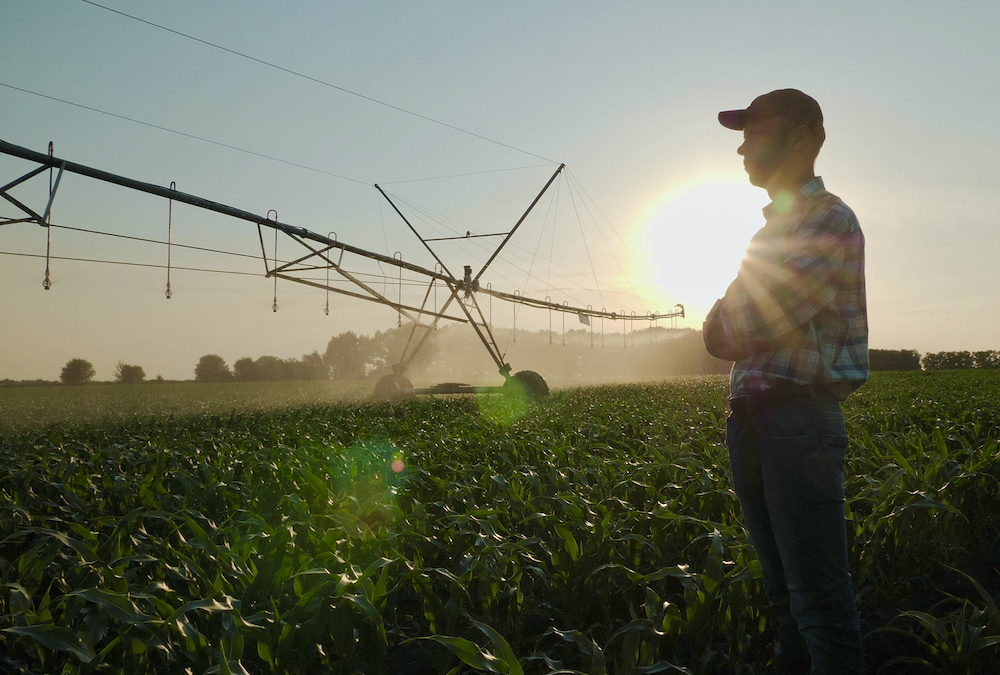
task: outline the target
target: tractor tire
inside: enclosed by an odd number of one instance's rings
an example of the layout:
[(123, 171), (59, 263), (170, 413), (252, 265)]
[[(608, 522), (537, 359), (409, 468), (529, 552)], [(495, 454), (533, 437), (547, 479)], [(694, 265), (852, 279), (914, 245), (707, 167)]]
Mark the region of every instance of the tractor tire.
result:
[(543, 378), (537, 373), (533, 371), (519, 371), (505, 382), (504, 388), (509, 388), (513, 391), (515, 390), (525, 395), (529, 398), (537, 398), (545, 396), (550, 392), (547, 384)]
[(376, 384), (373, 393), (373, 398), (379, 400), (397, 400), (414, 397), (412, 383), (402, 375), (394, 374), (383, 376)]

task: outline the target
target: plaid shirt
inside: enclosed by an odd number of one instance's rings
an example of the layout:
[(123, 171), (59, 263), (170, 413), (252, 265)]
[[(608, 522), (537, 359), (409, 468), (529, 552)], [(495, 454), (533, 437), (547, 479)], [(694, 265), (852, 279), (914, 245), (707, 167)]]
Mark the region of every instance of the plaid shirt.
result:
[(713, 356), (735, 361), (731, 376), (731, 392), (734, 397), (758, 392), (781, 383), (822, 384), (842, 401), (866, 381), (868, 373), (868, 334), (864, 270), (864, 238), (855, 214), (843, 201), (825, 190), (822, 179), (816, 176), (784, 203), (778, 198), (763, 209), (767, 224), (753, 236), (736, 278), (707, 315), (703, 331), (706, 347)]

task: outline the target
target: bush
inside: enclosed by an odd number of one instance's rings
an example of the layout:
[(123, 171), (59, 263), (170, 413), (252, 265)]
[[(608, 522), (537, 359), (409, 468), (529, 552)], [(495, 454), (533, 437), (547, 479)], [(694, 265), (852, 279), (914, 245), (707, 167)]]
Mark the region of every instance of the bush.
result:
[(233, 375), (225, 361), (221, 356), (213, 354), (202, 356), (195, 368), (195, 379), (199, 382), (227, 382), (233, 380)]
[(921, 362), (924, 370), (947, 370), (970, 369), (975, 367), (975, 360), (971, 352), (965, 351), (961, 352), (955, 351), (949, 352), (929, 353), (924, 356)]
[(904, 371), (921, 369), (921, 356), (914, 350), (890, 350), (874, 349), (869, 351), (870, 371)]
[(143, 368), (137, 365), (130, 365), (120, 361), (116, 365), (115, 381), (124, 384), (137, 384), (142, 383), (145, 379), (145, 374)]
[(74, 358), (67, 362), (61, 371), (60, 380), (66, 384), (81, 384), (90, 381), (96, 374), (94, 368), (90, 362), (80, 358)]

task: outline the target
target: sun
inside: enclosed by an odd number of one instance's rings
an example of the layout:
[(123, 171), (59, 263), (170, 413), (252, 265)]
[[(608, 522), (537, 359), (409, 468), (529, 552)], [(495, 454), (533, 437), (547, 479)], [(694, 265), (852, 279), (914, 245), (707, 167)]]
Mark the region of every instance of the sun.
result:
[(765, 192), (748, 184), (745, 177), (709, 176), (678, 187), (651, 205), (638, 228), (639, 240), (648, 260), (646, 268), (662, 291), (685, 305), (691, 318), (704, 314), (724, 292), (736, 273), (750, 238), (765, 223), (761, 210), (769, 201)]

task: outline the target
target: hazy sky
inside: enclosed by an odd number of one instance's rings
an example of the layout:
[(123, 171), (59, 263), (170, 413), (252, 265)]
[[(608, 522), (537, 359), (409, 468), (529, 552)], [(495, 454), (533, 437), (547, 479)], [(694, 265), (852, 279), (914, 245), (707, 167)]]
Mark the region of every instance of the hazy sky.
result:
[[(1000, 349), (1000, 198), (994, 166), (1000, 150), (1000, 51), (996, 46), (1000, 2), (879, 2), (320, 2), (100, 0), (100, 4), (324, 82), (317, 83), (109, 11), (82, 0), (0, 0), (0, 139), (44, 153), (50, 140), (64, 159), (190, 193), (263, 215), (274, 208), (281, 221), (322, 233), (335, 231), (340, 241), (432, 268), (433, 261), (374, 188), (374, 183), (437, 216), (417, 224), (427, 236), (509, 230), (560, 162), (568, 168), (483, 280), (496, 289), (639, 314), (685, 304), (689, 314), (680, 326), (700, 327), (706, 311), (731, 280), (750, 236), (763, 224), (764, 193), (749, 186), (735, 151), (742, 137), (718, 125), (717, 111), (745, 106), (757, 95), (777, 88), (796, 87), (816, 97), (825, 112), (827, 137), (816, 171), (857, 213), (865, 234), (871, 347), (921, 351)], [(189, 378), (200, 355), (301, 357), (346, 329), (368, 333), (396, 325), (396, 312), (367, 302), (333, 298), (327, 317), (324, 291), (279, 282), (277, 314), (271, 310), (275, 290), (258, 260), (173, 248), (171, 265), (251, 272), (254, 276), (171, 270), (171, 299), (167, 301), (165, 269), (51, 259), (52, 289), (42, 290), (45, 258), (46, 246), (46, 231), (34, 224), (0, 225), (0, 379), (56, 379), (68, 358), (83, 357), (94, 363), (98, 379), (111, 379), (118, 360), (143, 366), (147, 377)], [(161, 245), (83, 233), (69, 227), (165, 240), (169, 205), (163, 200), (68, 173), (59, 187), (53, 210), (52, 256), (164, 265), (168, 251)], [(173, 242), (259, 256), (260, 242), (254, 225), (174, 204)], [(482, 265), (489, 252), (465, 243), (439, 246), (446, 263), (458, 275), (463, 264)], [(35, 210), (45, 209), (47, 172), (12, 192)], [(0, 186), (34, 169), (32, 164), (0, 154)], [(547, 312), (522, 310), (517, 327), (545, 328)], [(468, 134), (333, 88), (340, 87), (472, 133)], [(494, 323), (511, 325), (513, 309), (493, 301)], [(404, 284), (403, 302), (419, 303), (423, 291)], [(293, 243), (279, 238), (278, 257), (293, 254)], [(4, 200), (0, 216), (21, 216)], [(378, 285), (394, 298), (399, 282)], [(286, 160), (280, 163), (218, 144)], [(471, 176), (401, 182), (479, 172)]]

